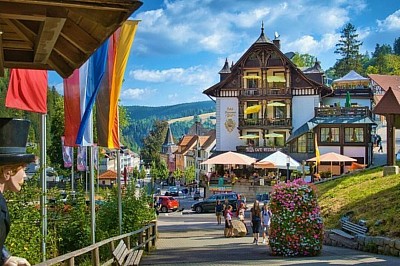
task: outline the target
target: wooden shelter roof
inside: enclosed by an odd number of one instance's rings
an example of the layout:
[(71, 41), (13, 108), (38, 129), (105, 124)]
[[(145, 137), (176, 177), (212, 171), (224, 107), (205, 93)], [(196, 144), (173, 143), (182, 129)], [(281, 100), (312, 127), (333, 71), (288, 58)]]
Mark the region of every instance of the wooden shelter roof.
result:
[(0, 76), (4, 76), (4, 68), (21, 68), (54, 70), (61, 76), (65, 78), (72, 74), (73, 70), (79, 68), (102, 43), (130, 17), (132, 13), (142, 5), (142, 1), (134, 0), (13, 0), (0, 0)]
[(117, 173), (115, 171), (111, 170), (107, 170), (107, 171), (101, 174), (101, 176), (100, 174), (98, 178), (101, 179), (116, 179), (117, 177)]

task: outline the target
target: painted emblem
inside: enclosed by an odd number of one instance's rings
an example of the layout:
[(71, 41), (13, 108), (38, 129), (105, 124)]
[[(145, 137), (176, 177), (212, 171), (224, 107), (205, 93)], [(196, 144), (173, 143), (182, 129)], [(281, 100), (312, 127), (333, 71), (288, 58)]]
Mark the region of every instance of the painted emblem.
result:
[(228, 107), (225, 112), (226, 120), (224, 124), (226, 129), (230, 134), (233, 131), (236, 126), (236, 124), (234, 120), (233, 119), (236, 115), (236, 113), (233, 107)]

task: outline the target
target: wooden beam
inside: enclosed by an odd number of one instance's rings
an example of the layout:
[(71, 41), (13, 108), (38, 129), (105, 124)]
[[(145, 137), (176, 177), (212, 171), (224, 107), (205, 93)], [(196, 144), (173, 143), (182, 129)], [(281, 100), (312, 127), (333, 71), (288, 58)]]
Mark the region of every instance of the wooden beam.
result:
[(79, 62), (82, 62), (82, 58), (88, 57), (87, 56), (87, 54), (83, 52), (67, 40), (62, 36), (60, 36), (57, 41), (57, 42), (54, 47), (54, 51), (64, 58), (66, 61), (70, 62), (70, 64), (74, 66), (79, 64)]
[(96, 48), (100, 46), (100, 41), (96, 39), (87, 32), (83, 30), (83, 29), (73, 22), (69, 20), (67, 20), (61, 33), (62, 36), (70, 42), (74, 44), (78, 49), (85, 53), (93, 53), (95, 49), (93, 48)]
[(19, 21), (17, 20), (3, 19), (3, 21), (15, 31), (21, 39), (25, 41), (30, 45), (31, 49), (33, 49), (34, 45), (33, 41), (36, 37), (36, 34)]
[[(66, 78), (70, 76), (73, 72), (75, 69), (80, 67), (80, 65), (74, 66), (69, 65), (61, 56), (54, 52), (53, 53), (52, 52), (48, 61), (49, 66), (57, 72), (61, 77)], [(82, 65), (83, 63), (85, 61), (82, 61)]]
[(27, 20), (42, 21), (46, 18), (46, 8), (47, 7), (34, 4), (24, 3), (20, 3), (12, 2), (14, 3), (7, 2), (9, 3), (0, 2), (1, 3), (0, 14), (0, 18), (9, 19)]
[(2, 37), (3, 33), (0, 28), (0, 77), (4, 77), (4, 54)]
[(34, 60), (35, 63), (46, 63), (51, 53), (64, 25), (66, 18), (51, 18), (47, 17), (43, 23), (37, 39)]

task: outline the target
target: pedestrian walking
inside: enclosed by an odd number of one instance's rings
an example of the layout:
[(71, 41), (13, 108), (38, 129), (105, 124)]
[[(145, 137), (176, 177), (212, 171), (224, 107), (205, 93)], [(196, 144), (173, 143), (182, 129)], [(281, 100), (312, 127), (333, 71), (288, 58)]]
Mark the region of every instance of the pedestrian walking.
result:
[(227, 210), (225, 212), (225, 236), (228, 237), (233, 237), (233, 232), (232, 215), (233, 217), (232, 210), (233, 208), (230, 204), (227, 208)]
[(218, 200), (215, 207), (215, 211), (217, 220), (217, 224), (220, 225), (222, 220), (224, 205), (222, 204), (220, 200)]
[(377, 137), (377, 146), (379, 147), (378, 152), (379, 154), (379, 152), (383, 152), (382, 141), (381, 137), (379, 134)]
[(269, 235), (269, 229), (271, 221), (272, 213), (270, 209), (268, 204), (264, 204), (262, 211), (262, 220), (263, 238), (263, 242), (261, 243), (265, 244)]
[(251, 216), (251, 220), (253, 235), (253, 243), (257, 245), (258, 245), (259, 236), (259, 232), (261, 224), (261, 210), (259, 205), (259, 201), (256, 200), (253, 205), (250, 212)]

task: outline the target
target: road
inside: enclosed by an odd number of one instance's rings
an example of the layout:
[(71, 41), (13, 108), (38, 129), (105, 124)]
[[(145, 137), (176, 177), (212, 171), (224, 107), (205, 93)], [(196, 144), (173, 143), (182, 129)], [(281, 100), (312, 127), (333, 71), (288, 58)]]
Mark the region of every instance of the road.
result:
[[(215, 214), (197, 214), (190, 212), (171, 212), (167, 214), (160, 214), (158, 218), (158, 224), (159, 236), (157, 244), (157, 249), (142, 257), (141, 265), (175, 265), (179, 264), (192, 265), (202, 265), (206, 266), (215, 265), (303, 265), (307, 264), (318, 265), (355, 265), (359, 264), (378, 265), (400, 265), (400, 258), (369, 253), (348, 249), (326, 246), (324, 246), (321, 256), (315, 257), (302, 257), (288, 258), (271, 256), (268, 245), (262, 244), (257, 245), (252, 244), (252, 237), (250, 233), (246, 237), (236, 238), (225, 238), (223, 235), (223, 225), (217, 225), (216, 221)], [(247, 220), (250, 216), (246, 215)]]

